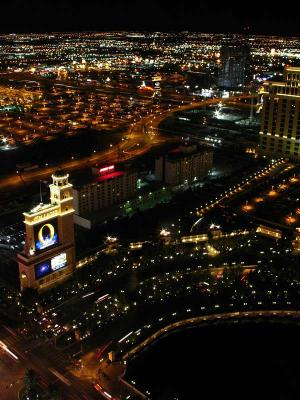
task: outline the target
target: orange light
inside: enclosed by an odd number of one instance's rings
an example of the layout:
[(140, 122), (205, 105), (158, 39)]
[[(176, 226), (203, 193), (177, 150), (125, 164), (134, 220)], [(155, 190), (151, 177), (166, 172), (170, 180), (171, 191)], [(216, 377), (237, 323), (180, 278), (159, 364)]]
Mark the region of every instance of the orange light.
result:
[(284, 190), (288, 188), (289, 187), (285, 184), (280, 184), (279, 187), (279, 189)]
[(263, 202), (264, 201), (263, 197), (258, 197), (253, 200), (257, 203)]
[(291, 215), (290, 215), (285, 218), (285, 222), (290, 225), (296, 223), (297, 219), (295, 216)]
[(268, 194), (268, 196), (274, 197), (275, 196), (278, 194), (275, 190), (270, 190)]
[(242, 210), (246, 212), (253, 210), (254, 207), (253, 206), (249, 204), (244, 204), (246, 205), (242, 206)]

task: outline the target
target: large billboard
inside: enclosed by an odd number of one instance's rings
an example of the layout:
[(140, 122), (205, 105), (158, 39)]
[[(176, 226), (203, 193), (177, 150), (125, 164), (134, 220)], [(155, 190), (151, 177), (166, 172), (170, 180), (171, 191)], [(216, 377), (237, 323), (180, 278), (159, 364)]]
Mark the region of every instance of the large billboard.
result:
[(36, 279), (40, 279), (54, 272), (63, 268), (67, 265), (67, 255), (66, 253), (62, 253), (52, 258), (41, 263), (35, 265), (35, 277)]
[(53, 219), (48, 221), (44, 223), (39, 224), (34, 227), (34, 231), (35, 243), (36, 251), (39, 252), (49, 248), (58, 244), (59, 243), (58, 232), (58, 228), (57, 219), (55, 218)]

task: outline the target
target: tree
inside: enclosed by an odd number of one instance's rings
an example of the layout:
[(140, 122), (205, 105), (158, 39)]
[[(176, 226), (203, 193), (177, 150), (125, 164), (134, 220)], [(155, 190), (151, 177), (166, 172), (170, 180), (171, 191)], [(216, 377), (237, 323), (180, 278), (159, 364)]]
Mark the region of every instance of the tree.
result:
[(25, 395), (25, 399), (29, 398), (30, 400), (34, 400), (38, 398), (38, 390), (37, 386), (38, 382), (38, 377), (36, 373), (33, 369), (28, 369), (25, 374), (24, 379), (24, 383), (25, 389), (24, 393)]

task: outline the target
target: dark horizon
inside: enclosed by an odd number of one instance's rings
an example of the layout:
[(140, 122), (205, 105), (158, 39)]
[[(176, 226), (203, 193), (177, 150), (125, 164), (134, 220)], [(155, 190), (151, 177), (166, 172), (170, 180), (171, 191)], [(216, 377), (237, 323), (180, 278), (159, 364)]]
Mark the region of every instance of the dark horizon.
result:
[(2, 15), (7, 17), (1, 22), (0, 33), (4, 34), (17, 33), (70, 32), (77, 32), (92, 31), (96, 32), (109, 31), (144, 31), (155, 32), (184, 31), (214, 33), (245, 33), (263, 35), (288, 36), (299, 36), (298, 18), (296, 13), (283, 14), (281, 9), (277, 9), (265, 2), (263, 9), (252, 7), (245, 11), (244, 4), (233, 2), (226, 4), (212, 3), (208, 1), (191, 1), (185, 4), (178, 5), (170, 0), (153, 0), (147, 4), (142, 4), (136, 0), (131, 1), (130, 4), (125, 4), (120, 0), (112, 2), (107, 1), (87, 0), (79, 5), (69, 0), (55, 0), (50, 3), (36, 0), (12, 0), (1, 5)]
[(230, 35), (237, 35), (267, 37), (297, 38), (300, 38), (300, 33), (299, 35), (293, 34), (286, 35), (282, 34), (272, 34), (256, 32), (240, 32), (210, 31), (183, 30), (172, 30), (138, 29), (106, 29), (99, 30), (93, 29), (84, 29), (54, 30), (18, 31), (10, 32), (6, 32), (0, 31), (0, 35), (28, 35), (51, 34), (55, 35), (62, 34), (79, 34), (90, 33), (92, 34), (112, 32), (143, 33), (148, 33), (177, 34), (190, 33), (195, 34)]

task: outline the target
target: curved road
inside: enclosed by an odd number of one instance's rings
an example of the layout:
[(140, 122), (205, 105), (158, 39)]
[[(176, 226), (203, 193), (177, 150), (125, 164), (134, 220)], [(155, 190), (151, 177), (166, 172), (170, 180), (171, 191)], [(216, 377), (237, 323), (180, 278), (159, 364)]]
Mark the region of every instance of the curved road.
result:
[[(81, 169), (94, 165), (96, 162), (107, 163), (113, 163), (128, 160), (145, 153), (153, 147), (163, 143), (166, 139), (153, 134), (148, 136), (145, 130), (151, 123), (151, 128), (155, 130), (162, 121), (177, 111), (183, 111), (195, 108), (210, 105), (218, 102), (222, 99), (217, 98), (199, 102), (195, 102), (178, 106), (163, 112), (157, 112), (146, 117), (137, 122), (129, 128), (128, 132), (123, 134), (128, 136), (128, 140), (122, 141), (119, 145), (105, 151), (97, 152), (88, 157), (66, 161), (52, 166), (44, 167), (34, 170), (25, 172), (21, 174), (16, 173), (1, 179), (0, 186), (0, 191), (4, 191), (26, 185), (40, 180), (49, 178), (57, 169), (61, 168), (69, 171)], [(246, 95), (233, 97), (222, 101), (227, 102), (237, 98), (246, 98), (251, 96)]]

